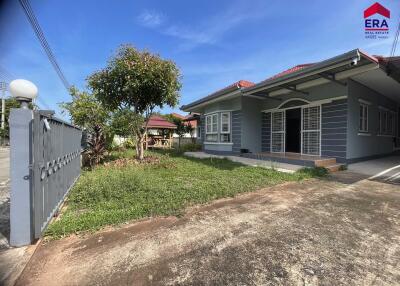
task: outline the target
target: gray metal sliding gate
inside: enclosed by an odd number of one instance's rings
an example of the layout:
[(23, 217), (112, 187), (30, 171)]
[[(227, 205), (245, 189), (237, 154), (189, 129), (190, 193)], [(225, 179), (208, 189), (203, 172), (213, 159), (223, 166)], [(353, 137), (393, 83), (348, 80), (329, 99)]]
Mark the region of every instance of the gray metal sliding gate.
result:
[(10, 118), (11, 158), (11, 201), (10, 220), (11, 234), (10, 241), (12, 245), (16, 246), (28, 244), (40, 236), (79, 176), (81, 163), (80, 158), (82, 130), (53, 116), (53, 111), (35, 111), (22, 109), (12, 109)]
[(32, 128), (31, 132), (32, 140), (32, 153), (33, 161), (31, 181), (32, 185), (33, 203), (34, 233), (34, 238), (38, 238), (64, 199), (66, 195), (78, 177), (80, 173), (81, 130), (74, 126), (40, 111), (34, 113)]

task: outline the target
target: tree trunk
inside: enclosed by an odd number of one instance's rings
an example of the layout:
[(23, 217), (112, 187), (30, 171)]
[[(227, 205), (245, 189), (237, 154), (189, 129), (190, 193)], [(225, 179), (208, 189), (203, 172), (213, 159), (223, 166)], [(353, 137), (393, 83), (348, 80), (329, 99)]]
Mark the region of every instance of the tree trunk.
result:
[(144, 136), (140, 137), (139, 137), (136, 143), (136, 155), (137, 159), (141, 161), (142, 159), (143, 161), (144, 155)]
[(141, 161), (144, 157), (144, 153), (143, 138), (141, 138), (137, 141), (136, 146), (136, 153), (137, 159)]
[(178, 149), (182, 148), (181, 147), (181, 136), (179, 136), (178, 139)]

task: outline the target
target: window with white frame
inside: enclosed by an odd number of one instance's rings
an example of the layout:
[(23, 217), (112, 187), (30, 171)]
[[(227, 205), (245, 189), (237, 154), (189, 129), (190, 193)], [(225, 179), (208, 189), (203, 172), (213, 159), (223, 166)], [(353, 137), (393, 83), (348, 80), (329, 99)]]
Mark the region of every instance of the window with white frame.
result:
[(207, 115), (206, 118), (206, 141), (211, 142), (217, 142), (218, 140), (218, 115), (216, 112), (215, 114)]
[(389, 110), (380, 107), (378, 119), (379, 121), (379, 135), (381, 135), (394, 136), (395, 118), (395, 113)]
[(230, 142), (231, 140), (230, 129), (231, 131), (231, 125), (230, 112), (222, 112), (221, 115), (221, 121), (220, 142)]
[(359, 131), (362, 132), (368, 132), (368, 104), (362, 103), (360, 101), (359, 112)]
[(197, 135), (196, 133), (197, 137), (197, 138), (201, 139), (201, 126), (198, 126), (197, 129)]

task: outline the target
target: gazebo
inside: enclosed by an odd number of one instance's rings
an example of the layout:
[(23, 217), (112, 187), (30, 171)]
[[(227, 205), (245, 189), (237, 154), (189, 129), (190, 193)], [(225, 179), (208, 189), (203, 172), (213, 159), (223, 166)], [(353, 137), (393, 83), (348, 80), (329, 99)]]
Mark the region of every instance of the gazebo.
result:
[(177, 126), (164, 118), (160, 116), (156, 115), (152, 115), (149, 119), (147, 126), (147, 132), (145, 135), (145, 148), (146, 150), (151, 147), (156, 148), (171, 148), (172, 144), (172, 135)]

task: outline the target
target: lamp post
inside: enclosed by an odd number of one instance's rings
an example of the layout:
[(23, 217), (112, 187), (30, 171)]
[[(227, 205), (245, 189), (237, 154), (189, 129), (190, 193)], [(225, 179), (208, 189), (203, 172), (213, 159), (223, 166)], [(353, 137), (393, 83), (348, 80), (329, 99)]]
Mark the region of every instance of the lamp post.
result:
[(11, 95), (16, 98), (21, 104), (21, 108), (24, 109), (28, 109), (28, 104), (34, 100), (37, 97), (38, 91), (37, 87), (31, 82), (27, 80), (22, 79), (18, 79), (12, 81), (9, 86)]
[(32, 136), (30, 128), (33, 117), (33, 111), (28, 108), (29, 104), (38, 95), (38, 89), (32, 82), (22, 79), (18, 79), (11, 82), (9, 86), (11, 95), (21, 103), (21, 108), (11, 109), (9, 118), (10, 132), (10, 176), (11, 180), (10, 207), (10, 244), (13, 246), (20, 246), (30, 244), (33, 238), (32, 225), (32, 194), (31, 183), (32, 171), (30, 166), (33, 162), (32, 155)]

